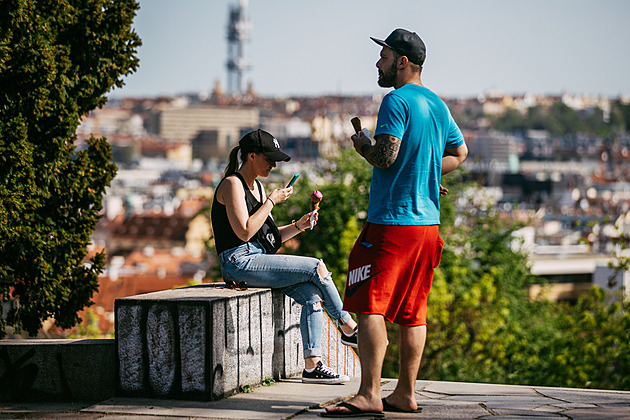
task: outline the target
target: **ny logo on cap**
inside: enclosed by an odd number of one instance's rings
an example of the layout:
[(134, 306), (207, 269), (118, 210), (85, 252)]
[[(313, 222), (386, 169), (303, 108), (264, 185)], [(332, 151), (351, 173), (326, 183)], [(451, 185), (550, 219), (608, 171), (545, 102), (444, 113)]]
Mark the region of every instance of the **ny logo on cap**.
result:
[(279, 141), (278, 143), (277, 138), (276, 140), (274, 137), (273, 142), (275, 146), (275, 147), (279, 149), (280, 148)]

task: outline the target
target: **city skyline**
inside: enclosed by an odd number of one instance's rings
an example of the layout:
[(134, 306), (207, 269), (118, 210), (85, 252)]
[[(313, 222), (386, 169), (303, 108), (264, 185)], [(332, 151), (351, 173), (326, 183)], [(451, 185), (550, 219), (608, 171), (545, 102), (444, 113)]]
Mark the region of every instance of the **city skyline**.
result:
[[(264, 96), (324, 95), (329, 94), (359, 95), (385, 92), (376, 85), (377, 71), (375, 64), (381, 48), (368, 37), (385, 38), (396, 26), (416, 31), (427, 44), (427, 59), (423, 73), (423, 83), (442, 96), (475, 96), (491, 90), (514, 94), (524, 93), (549, 94), (569, 93), (607, 96), (630, 95), (630, 56), (624, 52), (630, 35), (630, 28), (626, 23), (630, 13), (630, 2), (615, 0), (500, 1), (494, 0), (440, 2), (399, 0), (387, 3), (368, 0), (301, 2), (286, 0), (249, 0), (248, 14), (253, 27), (251, 41), (246, 45), (253, 67), (245, 76), (246, 82), (252, 82), (254, 91)], [(153, 96), (210, 92), (217, 81), (227, 91), (227, 30), (229, 5), (237, 4), (239, 0), (186, 0), (179, 2), (139, 0), (141, 7), (133, 24), (144, 44), (139, 50), (140, 66), (136, 73), (124, 79), (126, 86), (110, 93), (110, 97)]]

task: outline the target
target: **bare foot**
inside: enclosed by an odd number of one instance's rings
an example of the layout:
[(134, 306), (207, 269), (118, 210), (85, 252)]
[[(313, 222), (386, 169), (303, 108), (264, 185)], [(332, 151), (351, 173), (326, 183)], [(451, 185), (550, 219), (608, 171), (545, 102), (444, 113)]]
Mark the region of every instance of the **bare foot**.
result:
[(404, 411), (413, 411), (418, 409), (418, 405), (414, 397), (408, 398), (400, 398), (393, 394), (391, 394), (386, 397), (382, 400), (393, 406)]
[[(364, 397), (359, 395), (358, 395), (344, 402), (351, 405), (362, 411), (373, 412), (381, 412), (383, 409), (381, 400), (371, 401)], [(350, 413), (352, 411), (347, 407), (345, 407), (341, 404), (325, 408), (327, 413), (336, 414), (346, 413)]]

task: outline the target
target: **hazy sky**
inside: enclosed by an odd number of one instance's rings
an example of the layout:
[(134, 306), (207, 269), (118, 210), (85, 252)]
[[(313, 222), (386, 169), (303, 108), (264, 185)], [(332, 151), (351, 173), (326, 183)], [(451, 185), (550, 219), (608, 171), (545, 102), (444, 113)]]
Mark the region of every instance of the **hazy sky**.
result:
[[(385, 38), (394, 29), (399, 27), (418, 32), (427, 46), (427, 55), (422, 78), (425, 85), (443, 96), (475, 96), (491, 89), (511, 93), (554, 94), (564, 92), (615, 96), (621, 94), (630, 95), (630, 0), (347, 0), (250, 0), (248, 12), (253, 29), (247, 52), (254, 66), (246, 76), (257, 92), (265, 96), (340, 94), (367, 94), (378, 92), (376, 63), (381, 48), (368, 37)], [(144, 43), (139, 49), (140, 67), (136, 73), (126, 78), (124, 88), (115, 90), (111, 96), (151, 96), (210, 91), (217, 80), (227, 90), (227, 52), (226, 29), (229, 6), (238, 0), (139, 0), (141, 7), (133, 25)]]

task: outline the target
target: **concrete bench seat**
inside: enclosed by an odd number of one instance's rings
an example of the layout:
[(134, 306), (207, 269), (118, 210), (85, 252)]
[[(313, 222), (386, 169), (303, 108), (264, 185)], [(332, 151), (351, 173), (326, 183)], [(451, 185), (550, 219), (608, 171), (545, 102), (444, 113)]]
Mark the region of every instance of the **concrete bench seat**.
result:
[[(257, 386), (267, 378), (280, 379), (300, 375), (303, 369), (303, 353), (299, 327), (301, 306), (277, 290), (262, 288), (251, 288), (243, 291), (226, 289), (215, 283), (151, 293), (118, 299), (115, 303), (116, 327), (116, 344), (118, 364), (118, 395), (129, 396), (205, 400), (215, 400), (236, 392), (244, 385)], [(352, 376), (360, 376), (359, 360), (353, 350), (340, 343), (340, 333), (329, 319), (324, 325), (322, 341), (323, 362), (338, 372)]]

